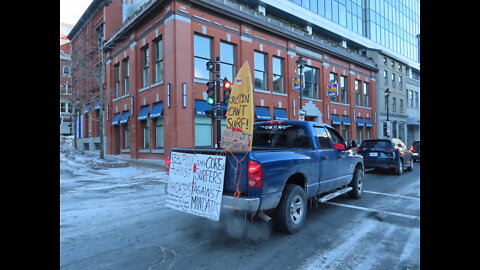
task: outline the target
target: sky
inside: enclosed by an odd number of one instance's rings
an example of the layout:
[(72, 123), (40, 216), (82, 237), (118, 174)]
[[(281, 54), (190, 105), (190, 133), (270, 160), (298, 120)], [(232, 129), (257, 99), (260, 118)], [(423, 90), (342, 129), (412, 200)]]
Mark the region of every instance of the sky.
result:
[(75, 25), (80, 17), (81, 17), (90, 4), (94, 1), (92, 0), (60, 0), (60, 22), (67, 23), (73, 25)]

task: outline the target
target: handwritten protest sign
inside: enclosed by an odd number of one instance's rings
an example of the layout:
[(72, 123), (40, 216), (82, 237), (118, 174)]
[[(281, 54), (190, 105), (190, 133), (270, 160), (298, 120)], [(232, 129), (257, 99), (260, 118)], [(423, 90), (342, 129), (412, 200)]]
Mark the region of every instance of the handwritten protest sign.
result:
[(196, 215), (219, 221), (224, 181), (226, 157), (220, 156), (172, 152), (170, 158), (171, 158), (169, 178), (168, 182), (166, 206), (170, 208)]
[(222, 133), (220, 147), (229, 150), (236, 150), (251, 151), (251, 145), (253, 134), (253, 89), (250, 68), (247, 60), (245, 61), (238, 73), (235, 79), (230, 96), (230, 101), (228, 107), (226, 123), (226, 128)]

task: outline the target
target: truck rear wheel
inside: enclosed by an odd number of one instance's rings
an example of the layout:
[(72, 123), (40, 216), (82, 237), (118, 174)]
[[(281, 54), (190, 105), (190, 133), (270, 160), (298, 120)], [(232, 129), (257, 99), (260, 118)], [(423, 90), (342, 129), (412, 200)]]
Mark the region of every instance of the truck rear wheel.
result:
[(307, 210), (307, 206), (306, 195), (305, 191), (300, 186), (292, 184), (286, 184), (279, 204), (275, 210), (275, 222), (279, 230), (283, 232), (292, 234), (297, 232), (301, 229), (305, 222)]

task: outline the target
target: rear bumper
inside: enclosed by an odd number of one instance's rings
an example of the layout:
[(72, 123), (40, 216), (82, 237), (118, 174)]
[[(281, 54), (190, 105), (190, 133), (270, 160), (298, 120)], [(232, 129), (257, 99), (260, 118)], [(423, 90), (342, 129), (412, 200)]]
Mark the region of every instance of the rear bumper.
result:
[(231, 195), (222, 195), (222, 209), (229, 209), (244, 212), (253, 212), (267, 210), (276, 208), (281, 198), (282, 192), (274, 193), (263, 195), (259, 198), (251, 197), (242, 197), (236, 198)]
[(223, 195), (222, 198), (222, 209), (228, 209), (245, 212), (254, 212), (258, 210), (260, 203), (260, 198), (235, 198), (234, 196), (228, 195)]
[(364, 164), (365, 168), (383, 168), (385, 169), (392, 168), (392, 166), (396, 166), (397, 162), (395, 159), (364, 159)]

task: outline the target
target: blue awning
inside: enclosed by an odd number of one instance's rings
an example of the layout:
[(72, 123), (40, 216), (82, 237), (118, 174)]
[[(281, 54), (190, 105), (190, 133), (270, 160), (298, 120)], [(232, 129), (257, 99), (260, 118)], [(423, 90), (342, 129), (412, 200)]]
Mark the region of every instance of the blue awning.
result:
[(344, 126), (350, 126), (351, 124), (349, 118), (349, 116), (342, 115), (342, 122)]
[(274, 108), (274, 114), (275, 120), (288, 120), (288, 118), (287, 114), (286, 109)]
[(356, 118), (357, 126), (364, 126), (365, 125), (363, 121), (363, 118), (359, 117)]
[(121, 119), (119, 123), (122, 124), (124, 124), (128, 122), (129, 116), (129, 111), (127, 110), (126, 112), (125, 110), (122, 114), (122, 115)]
[(116, 113), (116, 115), (115, 113), (112, 121), (112, 125), (118, 125), (119, 123), (120, 117), (120, 113)]
[(149, 112), (149, 105), (146, 105), (141, 107), (139, 115), (137, 119), (140, 120), (144, 120), (148, 118)]
[(368, 118), (366, 118), (365, 121), (365, 126), (368, 127), (372, 127), (373, 126), (371, 120)]
[(83, 112), (84, 114), (89, 112), (90, 108), (90, 104), (87, 104), (85, 107), (84, 111)]
[(94, 105), (93, 110), (99, 110), (100, 108), (100, 102), (101, 101), (97, 100)]
[(163, 115), (163, 102), (157, 102), (159, 103), (154, 103), (153, 106), (152, 110), (150, 114), (150, 118), (155, 118), (159, 117)]
[(195, 114), (198, 116), (207, 116), (207, 113), (206, 115), (205, 111), (212, 110), (213, 106), (207, 103), (207, 101), (203, 100), (195, 100)]
[(272, 120), (269, 109), (268, 107), (260, 107), (256, 106), (255, 108), (256, 120)]
[(330, 125), (341, 125), (341, 123), (340, 119), (338, 115), (332, 114), (331, 117), (332, 124)]

